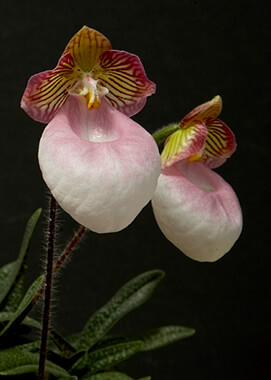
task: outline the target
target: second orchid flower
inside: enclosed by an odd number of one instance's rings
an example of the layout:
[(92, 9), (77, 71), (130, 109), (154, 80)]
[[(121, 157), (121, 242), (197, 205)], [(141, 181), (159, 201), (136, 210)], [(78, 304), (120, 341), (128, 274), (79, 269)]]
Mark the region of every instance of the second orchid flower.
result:
[(162, 170), (152, 204), (157, 223), (164, 234), (175, 246), (192, 259), (199, 261), (216, 261), (229, 251), (240, 235), (242, 228), (242, 213), (236, 194), (228, 183), (220, 176), (211, 169), (222, 165), (232, 154), (236, 148), (235, 138), (228, 126), (217, 118), (222, 108), (222, 101), (219, 95), (211, 100), (197, 107), (184, 117), (180, 123), (167, 129), (175, 131), (167, 138), (162, 154)]

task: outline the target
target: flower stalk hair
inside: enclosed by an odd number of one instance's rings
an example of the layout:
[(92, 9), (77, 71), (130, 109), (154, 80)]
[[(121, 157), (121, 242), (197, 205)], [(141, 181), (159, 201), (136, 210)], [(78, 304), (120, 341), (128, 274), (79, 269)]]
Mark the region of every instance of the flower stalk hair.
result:
[(45, 297), (43, 317), (41, 342), (40, 353), (39, 367), (38, 371), (37, 380), (43, 380), (45, 372), (45, 364), (47, 356), (48, 338), (49, 331), (50, 325), (50, 317), (51, 303), (52, 293), (53, 271), (53, 266), (55, 245), (56, 225), (56, 219), (57, 205), (56, 201), (53, 196), (51, 196), (50, 209), (48, 235), (47, 260), (45, 285)]
[(128, 117), (140, 111), (144, 105), (147, 97), (155, 92), (155, 85), (147, 77), (138, 57), (127, 52), (112, 50), (110, 42), (99, 32), (84, 26), (68, 43), (55, 69), (36, 74), (30, 78), (22, 98), (21, 107), (35, 120), (48, 124), (44, 131), (40, 140), (38, 158), (44, 180), (61, 207), (79, 223), (97, 233), (114, 232), (118, 231), (129, 225), (141, 210), (152, 199), (160, 172), (160, 155), (151, 135), (143, 128)]
[[(155, 218), (161, 230), (167, 238), (171, 242), (184, 253), (191, 258), (198, 261), (216, 261), (229, 251), (241, 233), (242, 227), (242, 213), (236, 194), (228, 183), (220, 176), (211, 169), (215, 168), (223, 164), (232, 154), (236, 148), (234, 135), (227, 125), (217, 118), (222, 108), (222, 101), (219, 95), (210, 101), (198, 106), (182, 119), (179, 125), (170, 125), (170, 130), (174, 131), (166, 140), (161, 156), (162, 160), (162, 172), (159, 178), (157, 188), (152, 203)], [(159, 139), (166, 134), (166, 127), (165, 132), (161, 131), (158, 135)]]

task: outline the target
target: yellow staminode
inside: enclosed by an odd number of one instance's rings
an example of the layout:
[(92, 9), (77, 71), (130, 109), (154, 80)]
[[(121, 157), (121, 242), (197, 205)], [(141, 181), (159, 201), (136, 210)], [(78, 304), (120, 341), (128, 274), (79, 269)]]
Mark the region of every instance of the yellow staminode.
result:
[(204, 160), (204, 155), (203, 157), (204, 149), (204, 145), (201, 150), (198, 152), (188, 157), (187, 160), (189, 162), (200, 162)]
[(89, 110), (95, 109), (99, 108), (101, 103), (98, 98), (97, 95), (92, 96), (94, 95), (90, 93), (88, 93), (85, 97), (87, 101), (87, 105)]

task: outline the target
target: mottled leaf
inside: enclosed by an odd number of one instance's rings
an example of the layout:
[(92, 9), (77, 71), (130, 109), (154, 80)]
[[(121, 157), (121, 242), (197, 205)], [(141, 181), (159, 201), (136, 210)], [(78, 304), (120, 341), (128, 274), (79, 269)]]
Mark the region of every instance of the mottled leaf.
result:
[[(38, 329), (42, 328), (40, 322), (34, 319), (27, 316), (23, 319), (22, 324), (26, 325), (30, 327), (34, 327)], [(8, 322), (13, 318), (14, 314), (13, 312), (0, 312), (0, 322)]]
[[(41, 213), (41, 209), (37, 209), (30, 218), (26, 226), (24, 234), (19, 253), (18, 259), (15, 261), (7, 264), (0, 269), (0, 305), (2, 302), (6, 298), (12, 287), (21, 270), (24, 271), (25, 269), (23, 267), (26, 262), (34, 230)], [(15, 285), (14, 290), (16, 290), (16, 294), (19, 290)], [(18, 293), (15, 301), (17, 302), (18, 298)]]
[(25, 317), (29, 310), (29, 306), (31, 306), (31, 303), (36, 293), (40, 287), (44, 279), (44, 275), (39, 276), (29, 288), (23, 299), (17, 309), (13, 314), (12, 318), (10, 319), (8, 323), (0, 333), (0, 337), (2, 337), (5, 335), (12, 325), (18, 325)]
[(147, 351), (157, 349), (164, 346), (168, 345), (182, 339), (187, 338), (195, 334), (195, 330), (191, 328), (180, 326), (162, 326), (164, 327), (157, 328), (136, 336), (136, 338), (144, 342), (144, 346), (142, 347), (141, 351)]
[(76, 337), (71, 339), (71, 344), (79, 351), (87, 351), (107, 333), (121, 318), (147, 301), (152, 295), (159, 283), (164, 277), (164, 272), (160, 270), (152, 270), (139, 275), (128, 282), (113, 296), (109, 302), (100, 309), (94, 313), (85, 326), (81, 333), (76, 335)]
[[(16, 349), (19, 350), (28, 352), (33, 353), (38, 353), (40, 349), (41, 344), (40, 339), (39, 341), (35, 341), (30, 343), (27, 343), (16, 346)], [(48, 350), (49, 352), (53, 352), (54, 354), (59, 356), (61, 353), (58, 348), (55, 344), (53, 341), (52, 343), (49, 339), (48, 346)]]
[(128, 337), (122, 336), (109, 336), (107, 335), (98, 342), (97, 343), (94, 347), (100, 349), (105, 347), (110, 346), (121, 343), (130, 342), (128, 341), (135, 340)]
[(0, 305), (7, 295), (15, 280), (18, 272), (19, 271), (19, 267), (20, 265), (17, 260), (7, 264), (0, 268)]
[(132, 378), (125, 374), (120, 372), (115, 371), (109, 372), (104, 372), (93, 375), (83, 377), (82, 380), (133, 380)]
[[(31, 353), (14, 347), (10, 349), (0, 351), (0, 375), (18, 375), (37, 371), (39, 364), (39, 354)], [(64, 376), (68, 379), (73, 379), (66, 370), (59, 366), (49, 361), (46, 361), (46, 371), (56, 376)]]
[(19, 304), (23, 297), (26, 290), (26, 275), (27, 263), (26, 263), (22, 265), (20, 273), (15, 282), (8, 295), (5, 300), (3, 309), (2, 310), (6, 312), (12, 312), (16, 310)]
[[(116, 371), (107, 371), (109, 372), (104, 372), (89, 376), (86, 376), (82, 377), (82, 380), (133, 380), (133, 378), (132, 378), (126, 374)], [(151, 377), (147, 376), (149, 377), (146, 377), (138, 379), (139, 380), (151, 380)]]
[(40, 349), (41, 342), (39, 341), (34, 341), (34, 342), (22, 344), (15, 347), (12, 347), (18, 351), (24, 351), (30, 353), (38, 353)]
[(72, 366), (71, 371), (74, 372), (87, 368), (88, 370), (87, 376), (93, 374), (106, 368), (109, 368), (129, 358), (141, 350), (143, 342), (138, 340), (134, 341), (131, 341), (127, 343), (122, 343), (118, 344), (94, 351), (88, 354), (85, 354)]

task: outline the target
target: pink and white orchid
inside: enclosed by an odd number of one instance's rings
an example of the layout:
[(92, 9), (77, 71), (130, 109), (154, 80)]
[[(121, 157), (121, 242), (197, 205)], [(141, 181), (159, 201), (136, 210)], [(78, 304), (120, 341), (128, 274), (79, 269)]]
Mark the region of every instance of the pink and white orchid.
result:
[(33, 119), (48, 124), (41, 138), (39, 148), (39, 162), (44, 180), (61, 207), (78, 222), (90, 229), (98, 233), (118, 231), (128, 226), (153, 196), (160, 171), (160, 156), (156, 145), (151, 135), (138, 124), (128, 117), (138, 112), (144, 105), (147, 97), (155, 92), (155, 84), (147, 79), (143, 66), (138, 57), (127, 52), (112, 50), (110, 42), (99, 32), (84, 26), (70, 41), (64, 51), (55, 69), (36, 74), (30, 78), (22, 99), (21, 106)]
[(188, 114), (180, 123), (178, 130), (171, 135), (166, 141), (164, 149), (161, 155), (162, 161), (162, 172), (159, 178), (157, 188), (152, 203), (154, 214), (160, 228), (164, 234), (175, 246), (192, 259), (199, 261), (216, 261), (229, 251), (241, 233), (242, 227), (242, 214), (237, 196), (229, 184), (220, 176), (210, 169), (220, 166), (229, 158), (236, 148), (235, 138), (232, 132), (222, 121), (217, 118), (222, 108), (221, 97), (217, 96), (211, 100), (197, 107)]

